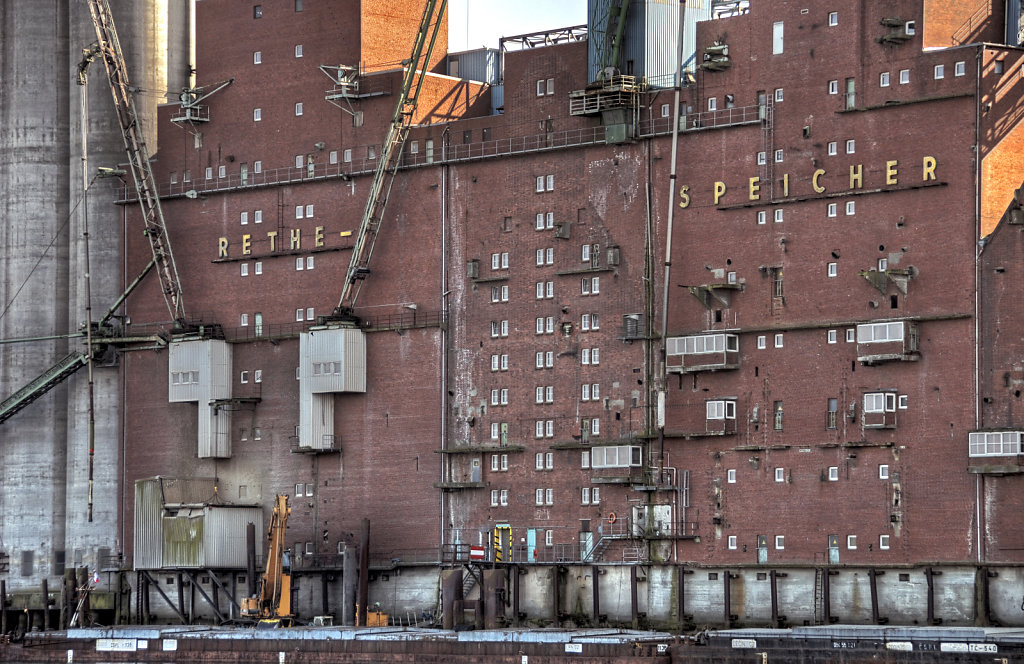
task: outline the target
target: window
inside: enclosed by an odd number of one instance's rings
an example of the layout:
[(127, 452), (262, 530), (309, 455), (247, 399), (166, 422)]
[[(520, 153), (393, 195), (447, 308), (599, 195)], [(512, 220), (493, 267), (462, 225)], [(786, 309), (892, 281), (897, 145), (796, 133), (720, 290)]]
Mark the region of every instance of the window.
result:
[(838, 80), (830, 80), (828, 83), (828, 94), (833, 95), (838, 94)]
[(783, 149), (778, 149), (775, 151), (774, 158), (775, 162), (778, 163), (783, 162), (784, 157), (784, 153)]
[(837, 429), (838, 419), (838, 400), (835, 398), (829, 398), (827, 402), (826, 421), (826, 429), (832, 430)]
[(308, 307), (310, 308), (306, 308), (305, 312), (306, 320), (310, 321), (314, 320), (314, 317), (315, 311), (313, 307)]
[(249, 314), (247, 313), (242, 313), (240, 317), (240, 326), (244, 327), (249, 325)]
[(590, 504), (590, 487), (581, 487), (581, 502), (584, 506)]
[(845, 213), (848, 217), (855, 214), (855, 201), (848, 201), (845, 205)]
[(766, 349), (766, 335), (759, 335), (757, 338), (757, 349)]
[(707, 111), (717, 111), (717, 97), (710, 97), (707, 101)]
[(261, 108), (254, 108), (253, 113), (253, 120), (257, 122), (262, 120), (262, 113)]
[(784, 22), (773, 22), (773, 54), (781, 54), (784, 50)]
[(536, 95), (539, 97), (545, 95), (546, 89), (546, 84), (545, 80), (541, 79), (536, 81)]
[(245, 370), (240, 372), (240, 383), (245, 384), (249, 383), (249, 371)]
[(304, 320), (304, 310), (301, 308), (297, 309), (296, 310), (296, 322), (300, 322)]
[(899, 81), (901, 85), (910, 83), (910, 69), (904, 69), (899, 71)]
[(837, 217), (837, 203), (829, 203), (827, 206), (827, 217)]
[(782, 208), (774, 210), (774, 223), (781, 223), (784, 219), (784, 211)]
[(884, 535), (880, 535), (879, 540), (879, 550), (888, 550), (890, 547), (890, 536), (886, 534)]
[(308, 256), (305, 260), (305, 266), (306, 270), (312, 270), (314, 267), (314, 256)]
[(775, 550), (782, 550), (785, 548), (784, 541), (784, 535), (775, 535)]
[(857, 550), (857, 535), (847, 535), (847, 550)]
[(839, 477), (838, 468), (837, 466), (833, 466), (828, 468), (828, 481), (838, 481)]
[(727, 483), (736, 483), (736, 469), (727, 469)]
[(295, 206), (295, 219), (302, 219), (304, 216), (304, 206), (300, 205)]
[(828, 16), (828, 26), (838, 26), (838, 12), (830, 12)]
[(759, 151), (756, 157), (757, 165), (766, 165), (766, 151)]
[(595, 504), (595, 505), (600, 503), (600, 487), (593, 487), (591, 491), (591, 504)]
[(547, 488), (545, 491), (545, 505), (553, 505), (553, 489)]
[(775, 102), (783, 102), (783, 88), (778, 88), (774, 90), (774, 98)]
[(218, 178), (222, 178), (226, 177), (226, 166), (222, 165), (218, 167)]
[(377, 153), (375, 146), (367, 146), (367, 159), (370, 160), (376, 159)]
[(590, 454), (589, 450), (583, 450), (581, 453), (581, 468), (585, 469), (590, 468)]
[(775, 468), (774, 475), (775, 473), (775, 482), (780, 483), (785, 482), (785, 469), (780, 467), (781, 468)]
[(213, 179), (213, 168), (211, 167), (206, 167), (205, 172), (205, 179), (208, 180)]
[(262, 63), (262, 56), (261, 51), (255, 51), (253, 54), (253, 64), (257, 65)]
[[(496, 422), (491, 424), (490, 429), (490, 436), (491, 440), (497, 440), (499, 436), (500, 427), (499, 423)], [(496, 460), (498, 455), (492, 455), (492, 470), (496, 469)]]
[(706, 419), (711, 420), (734, 420), (736, 417), (736, 402), (733, 400), (711, 400), (706, 403)]
[(545, 546), (553, 546), (553, 536), (554, 530), (546, 530), (545, 533)]
[(954, 70), (954, 75), (958, 77), (960, 76), (964, 76), (966, 71), (966, 65), (965, 61), (960, 61), (955, 63)]
[(670, 104), (661, 104), (661, 117), (665, 118), (670, 117)]
[(784, 337), (783, 333), (778, 333), (774, 335), (774, 348), (783, 348), (783, 341)]
[(908, 409), (908, 395), (899, 395), (897, 401), (898, 405), (898, 409)]
[(343, 161), (347, 163), (351, 162), (352, 160), (352, 150), (350, 149), (345, 149), (343, 152)]
[(545, 424), (545, 437), (550, 438), (554, 436), (553, 430), (554, 420), (546, 420), (544, 424)]
[(944, 79), (944, 64), (938, 64), (934, 66), (934, 75), (933, 73), (935, 79)]
[(850, 139), (846, 141), (846, 153), (851, 154), (855, 153), (855, 139)]
[(857, 343), (877, 343), (897, 341), (903, 341), (905, 328), (903, 320), (894, 322), (872, 323), (858, 325), (856, 329)]
[(783, 430), (783, 401), (775, 401), (773, 405), (773, 430)]
[(994, 74), (999, 75), (1004, 72), (1004, 60), (999, 59), (994, 61)]
[(889, 467), (887, 464), (880, 464), (878, 468), (878, 473), (879, 479), (884, 480), (888, 480), (890, 476)]
[(297, 44), (299, 45), (295, 45), (294, 52), (296, 58), (302, 58), (303, 56), (303, 45), (301, 44)]
[(303, 102), (299, 102), (295, 104), (295, 115), (298, 116), (302, 116), (303, 114)]
[(295, 267), (296, 271), (300, 271), (304, 269), (304, 259), (301, 257), (297, 257), (295, 261)]
[(294, 8), (295, 12), (299, 12), (303, 11), (303, 0), (295, 0), (294, 4)]
[(253, 15), (254, 19), (262, 18), (263, 13), (262, 9), (262, 5), (254, 5), (253, 10)]
[(535, 470), (544, 470), (544, 453), (539, 452), (535, 454)]
[(737, 549), (737, 536), (729, 535), (727, 540), (729, 550), (733, 550)]
[(833, 156), (837, 155), (837, 142), (832, 141), (827, 144), (828, 155)]
[(263, 266), (262, 261), (256, 261), (254, 265), (254, 273), (257, 275), (261, 275), (263, 272)]
[(762, 225), (766, 223), (766, 211), (757, 211), (757, 224)]
[(499, 496), (499, 490), (491, 490), (491, 498), (490, 502), (491, 506), (498, 506)]
[(846, 330), (846, 342), (851, 343), (855, 342), (855, 328), (850, 328)]
[(827, 344), (837, 344), (837, 330), (828, 330), (827, 335)]
[[(253, 172), (258, 174), (262, 172), (262, 160), (256, 160), (253, 165)], [(262, 220), (262, 216), (261, 211), (257, 211), (257, 216), (256, 223), (260, 223)]]
[(249, 266), (247, 263), (243, 263), (241, 264), (240, 265), (240, 275), (244, 277), (249, 275)]
[(890, 87), (890, 72), (883, 72), (880, 74), (879, 83), (880, 87)]

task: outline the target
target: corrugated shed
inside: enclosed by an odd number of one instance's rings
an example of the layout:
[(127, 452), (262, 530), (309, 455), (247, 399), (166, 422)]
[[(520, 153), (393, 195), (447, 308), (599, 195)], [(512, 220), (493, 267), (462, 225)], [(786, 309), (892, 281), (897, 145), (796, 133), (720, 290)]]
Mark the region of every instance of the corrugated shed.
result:
[(200, 509), (183, 509), (178, 512), (177, 516), (166, 516), (162, 519), (163, 527), (163, 563), (164, 567), (183, 568), (196, 568), (202, 566), (202, 555), (205, 526), (204, 511)]
[(134, 569), (159, 569), (162, 565), (163, 540), (162, 529), (162, 510), (161, 481), (158, 477), (135, 481), (134, 541)]
[(491, 88), (491, 94), (492, 114), (498, 114), (503, 112), (504, 106), (504, 85), (496, 85)]
[(501, 77), (501, 52), (496, 49), (479, 49), (470, 51), (449, 54), (448, 58), (449, 64), (449, 75), (467, 80), (482, 82), (493, 85), (499, 82)]
[[(646, 78), (648, 85), (656, 87), (672, 87), (676, 68), (676, 53), (679, 31), (679, 4), (674, 0), (631, 0), (628, 12), (620, 59), (616, 65), (621, 74)], [(591, 81), (596, 80), (601, 66), (598, 58), (606, 39), (605, 23), (613, 0), (588, 0), (588, 30), (591, 36), (588, 42), (588, 64)], [(685, 69), (695, 67), (696, 23), (711, 19), (711, 0), (686, 0), (684, 16), (683, 59)]]
[(208, 503), (216, 497), (216, 478), (179, 478), (159, 477), (154, 479), (160, 483), (162, 500), (164, 505), (198, 505)]
[(262, 509), (258, 507), (210, 506), (205, 510), (205, 526), (204, 547), (201, 558), (206, 568), (242, 568), (246, 566), (246, 530), (249, 523), (255, 523), (258, 543), (263, 533), (263, 516)]

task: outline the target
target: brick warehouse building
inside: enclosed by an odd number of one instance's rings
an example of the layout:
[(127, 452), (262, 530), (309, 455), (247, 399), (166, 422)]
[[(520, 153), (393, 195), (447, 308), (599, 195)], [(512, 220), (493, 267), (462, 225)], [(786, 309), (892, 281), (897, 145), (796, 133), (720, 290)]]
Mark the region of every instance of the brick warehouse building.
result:
[[(192, 337), (172, 339), (157, 280), (149, 278), (128, 298), (129, 336), (146, 340), (120, 354), (125, 406), (124, 522), (139, 531), (148, 518), (131, 498), (131, 483), (157, 476), (195, 481), (192, 496), (179, 502), (269, 506), (277, 492), (293, 497), (289, 531), (298, 569), (327, 567), (369, 517), (374, 559), (436, 561), (445, 552), (483, 545), (490, 560), (542, 565), (554, 562), (893, 566), (922, 563), (1019, 563), (1019, 423), (1013, 414), (1022, 373), (1012, 323), (1021, 316), (1009, 279), (1021, 267), (1017, 243), (1022, 52), (1003, 37), (1020, 14), (999, 4), (868, 0), (831, 6), (775, 0), (734, 8), (695, 7), (697, 64), (681, 91), (676, 187), (670, 190), (674, 93), (669, 86), (594, 86), (593, 35), (564, 29), (542, 44), (501, 52), (501, 86), (446, 75), (446, 58), (434, 57), (355, 312), (356, 328), (325, 320), (335, 308), (422, 3), (397, 17), (391, 3), (198, 2), (196, 77), (206, 90), (228, 80), (188, 123), (181, 103), (162, 107), (155, 165), (188, 316), (203, 326)], [(137, 568), (174, 569), (166, 544), (156, 563), (145, 535), (124, 543)], [(125, 275), (139, 274), (152, 256), (141, 233), (125, 236)], [(654, 81), (666, 71), (652, 58), (620, 64), (621, 71)], [(358, 67), (357, 88), (323, 76), (320, 65)]]

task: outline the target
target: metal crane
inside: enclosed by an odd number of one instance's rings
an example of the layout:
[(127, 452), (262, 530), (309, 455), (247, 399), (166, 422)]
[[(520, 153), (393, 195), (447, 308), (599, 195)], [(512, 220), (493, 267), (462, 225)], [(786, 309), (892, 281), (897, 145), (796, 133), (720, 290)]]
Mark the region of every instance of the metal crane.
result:
[(418, 72), (429, 62), (446, 8), (447, 0), (427, 0), (422, 19), (410, 59), (406, 64), (402, 85), (370, 190), (359, 230), (356, 237), (340, 300), (334, 312), (333, 319), (354, 319), (352, 311), (363, 281), (370, 273), (369, 262), (382, 221), (384, 211), (417, 104), (420, 91), (425, 77)]
[(129, 164), (129, 169), (143, 214), (144, 232), (150, 243), (164, 298), (175, 328), (185, 328), (185, 316), (180, 281), (171, 249), (155, 181), (127, 73), (127, 69), (108, 2), (107, 0), (89, 0), (88, 5), (97, 36), (97, 55), (102, 61), (106, 70)]
[(267, 533), (268, 547), (266, 557), (266, 568), (261, 580), (258, 596), (242, 598), (241, 616), (245, 618), (258, 619), (260, 627), (276, 627), (291, 620), (291, 582), (290, 567), (287, 563), (285, 549), (285, 532), (290, 511), (287, 495), (277, 495), (270, 525)]

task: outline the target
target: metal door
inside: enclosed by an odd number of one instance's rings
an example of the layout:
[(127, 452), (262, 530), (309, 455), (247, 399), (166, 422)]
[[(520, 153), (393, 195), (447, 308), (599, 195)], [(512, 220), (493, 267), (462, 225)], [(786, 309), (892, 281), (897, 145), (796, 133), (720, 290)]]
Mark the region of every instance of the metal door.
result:
[(478, 483), (482, 481), (482, 475), (481, 462), (480, 458), (473, 458), (471, 465), (471, 477), (470, 481), (474, 483)]
[(757, 535), (757, 562), (760, 564), (767, 564), (768, 547), (767, 543), (768, 541), (766, 535)]
[(580, 541), (580, 553), (581, 561), (586, 562), (592, 561), (594, 545), (593, 536), (593, 532), (580, 532), (579, 543)]
[(528, 529), (527, 534), (527, 562), (536, 562), (537, 533), (537, 529)]
[(828, 556), (829, 564), (839, 564), (839, 535), (828, 535)]

